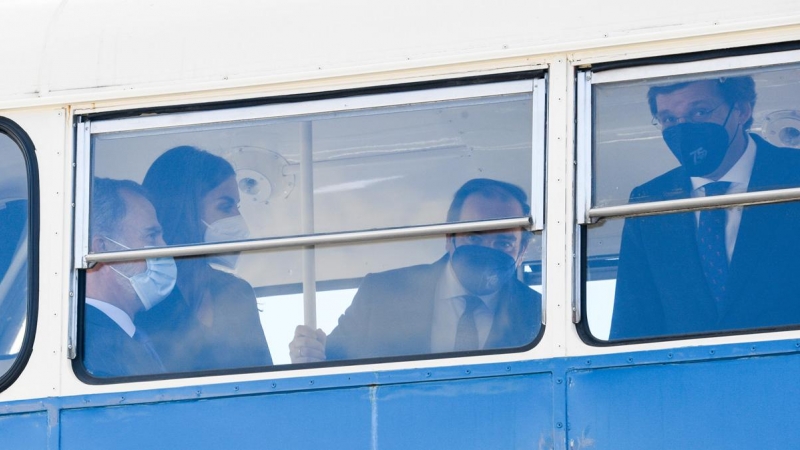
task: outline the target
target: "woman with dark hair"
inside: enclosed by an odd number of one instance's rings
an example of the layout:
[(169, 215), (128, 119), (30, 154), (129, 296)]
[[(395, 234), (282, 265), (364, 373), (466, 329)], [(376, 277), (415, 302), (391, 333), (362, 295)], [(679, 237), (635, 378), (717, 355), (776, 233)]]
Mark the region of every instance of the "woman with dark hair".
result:
[[(272, 364), (270, 352), (260, 323), (254, 291), (249, 283), (217, 267), (235, 269), (238, 253), (202, 257), (176, 258), (178, 271), (176, 287), (168, 299), (143, 315), (137, 322), (148, 333), (169, 372), (179, 372), (264, 366)], [(150, 196), (163, 230), (164, 241), (169, 245), (180, 245), (243, 239), (249, 236), (246, 224), (238, 209), (239, 197), (234, 169), (225, 159), (194, 147), (182, 146), (168, 150), (155, 161), (146, 174), (143, 184)]]

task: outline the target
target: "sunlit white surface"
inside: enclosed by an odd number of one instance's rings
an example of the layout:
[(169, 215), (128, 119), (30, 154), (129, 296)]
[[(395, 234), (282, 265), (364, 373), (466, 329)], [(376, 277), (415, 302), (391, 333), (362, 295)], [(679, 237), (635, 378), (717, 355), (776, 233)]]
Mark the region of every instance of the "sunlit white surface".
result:
[[(303, 324), (303, 293), (257, 298), (261, 322), (271, 353), (274, 365), (291, 364), (288, 346), (292, 339), (296, 326)], [(327, 335), (335, 328), (339, 317), (351, 303), (357, 289), (344, 289), (342, 290), (320, 291), (316, 293), (317, 301), (317, 324)]]

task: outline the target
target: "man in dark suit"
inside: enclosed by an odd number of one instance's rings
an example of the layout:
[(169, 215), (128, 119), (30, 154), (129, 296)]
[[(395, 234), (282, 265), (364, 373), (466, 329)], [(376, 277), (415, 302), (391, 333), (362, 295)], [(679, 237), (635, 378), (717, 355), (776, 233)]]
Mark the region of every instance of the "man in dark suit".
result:
[[(133, 320), (138, 312), (150, 308), (165, 298), (173, 289), (176, 277), (176, 268), (172, 258), (155, 258), (142, 261), (97, 264), (86, 272), (83, 361), (87, 371), (94, 377), (116, 377), (164, 373), (164, 367), (144, 334), (134, 326)], [(153, 206), (146, 198), (144, 189), (135, 182), (124, 180), (96, 179), (93, 186), (91, 228), (91, 251), (102, 252), (165, 245)]]
[[(356, 359), (520, 347), (533, 342), (541, 329), (541, 296), (516, 279), (516, 273), (532, 234), (522, 228), (505, 231), (456, 234), (447, 236), (447, 254), (435, 263), (398, 269), (366, 276), (352, 303), (329, 336), (304, 326), (297, 327), (294, 339), (290, 345), (290, 355), (294, 363), (327, 360)], [(452, 222), (524, 216), (530, 212), (525, 193), (515, 185), (488, 179), (475, 179), (468, 182), (456, 193), (448, 214), (448, 222)]]
[[(610, 339), (631, 339), (777, 327), (800, 323), (800, 265), (797, 261), (800, 254), (800, 203), (775, 204), (626, 218), (623, 231)], [(776, 147), (747, 132), (751, 124), (756, 95), (754, 83), (751, 77), (731, 77), (687, 82), (650, 88), (648, 98), (652, 114), (669, 148), (680, 162), (680, 166), (634, 189), (629, 202), (670, 200), (800, 186), (800, 150)]]

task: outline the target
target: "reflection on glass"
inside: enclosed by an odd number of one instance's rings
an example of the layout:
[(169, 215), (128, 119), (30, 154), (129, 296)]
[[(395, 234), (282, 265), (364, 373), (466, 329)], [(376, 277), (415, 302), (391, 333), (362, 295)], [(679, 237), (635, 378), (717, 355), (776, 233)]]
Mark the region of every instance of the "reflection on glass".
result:
[[(774, 167), (793, 165), (800, 148), (800, 108), (800, 65), (790, 65), (767, 69), (669, 77), (639, 81), (593, 85), (594, 128), (594, 207), (634, 203), (783, 188), (800, 187), (800, 178)], [(716, 180), (731, 182), (722, 190), (709, 194), (702, 188), (707, 182)]]
[(712, 240), (700, 242), (698, 229), (702, 211), (612, 220), (587, 231), (587, 244), (585, 302), (589, 328), (593, 336), (602, 340), (636, 339), (800, 325), (800, 303), (797, 299), (800, 288), (800, 260), (796, 257), (800, 251), (800, 235), (796, 232), (800, 217), (800, 202), (711, 210), (727, 217), (729, 231), (731, 216), (739, 216), (734, 240), (729, 232), (716, 236), (722, 258), (722, 270), (712, 273), (707, 268), (714, 258), (707, 256)]
[(24, 333), (27, 310), (28, 280), (28, 212), (27, 171), (21, 149), (6, 135), (0, 133), (0, 237), (0, 284), (0, 375), (4, 374), (13, 363), (20, 349)]
[[(185, 199), (195, 195), (191, 188), (208, 192), (199, 180), (220, 186), (223, 178), (231, 179), (230, 170), (220, 171), (190, 155), (189, 148), (225, 160), (234, 175), (225, 188), (243, 217), (250, 238), (298, 235), (313, 232), (334, 232), (442, 223), (453, 192), (471, 178), (493, 178), (522, 186), (529, 195), (531, 158), (532, 108), (531, 94), (518, 94), (484, 98), (452, 101), (287, 118), (253, 120), (92, 136), (93, 175), (98, 178), (130, 179), (154, 191), (153, 201), (180, 206)], [(207, 242), (206, 227), (215, 228), (215, 240), (240, 239), (245, 226), (229, 221), (212, 226), (212, 221), (193, 229), (190, 219), (174, 230), (162, 223), (167, 244)], [(311, 147), (312, 171), (311, 195), (303, 194), (303, 151), (304, 147)], [(313, 222), (301, 218), (304, 205), (313, 205)]]

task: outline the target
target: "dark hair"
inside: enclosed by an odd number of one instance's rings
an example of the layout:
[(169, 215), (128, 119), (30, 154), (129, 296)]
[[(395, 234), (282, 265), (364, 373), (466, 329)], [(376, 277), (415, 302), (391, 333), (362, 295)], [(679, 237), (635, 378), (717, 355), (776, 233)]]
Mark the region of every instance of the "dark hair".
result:
[[(180, 146), (169, 150), (156, 159), (147, 172), (143, 184), (149, 193), (159, 221), (163, 229), (163, 239), (169, 245), (193, 244), (203, 242), (205, 227), (201, 222), (201, 204), (204, 197), (230, 177), (234, 177), (235, 173), (230, 163), (220, 157), (203, 150), (189, 146)], [(201, 258), (176, 258), (178, 273), (177, 286), (184, 300), (193, 308), (197, 308), (207, 286), (209, 272), (214, 270)]]
[[(753, 108), (756, 101), (755, 83), (751, 76), (741, 76), (739, 77), (722, 77), (714, 79), (689, 81), (660, 86), (653, 86), (649, 88), (647, 95), (648, 102), (651, 113), (655, 118), (657, 111), (656, 96), (661, 95), (668, 94), (680, 89), (684, 88), (694, 83), (708, 82), (717, 87), (723, 99), (728, 105), (733, 106), (739, 103), (749, 104)], [(748, 130), (753, 122), (752, 116), (744, 125), (744, 130)]]
[[(468, 181), (457, 190), (454, 196), (447, 214), (447, 222), (451, 223), (460, 221), (462, 209), (466, 199), (472, 195), (480, 195), (490, 199), (502, 201), (512, 200), (517, 202), (521, 207), (523, 215), (530, 215), (530, 210), (527, 195), (521, 188), (513, 184), (496, 180), (484, 178), (476, 178)], [(532, 236), (530, 232), (523, 232), (523, 243), (527, 243)], [(487, 217), (487, 219), (494, 219), (500, 217)]]
[(156, 159), (147, 172), (142, 185), (150, 194), (159, 221), (163, 229), (163, 236), (166, 243), (170, 245), (192, 244), (202, 242), (205, 228), (201, 223), (200, 206), (203, 197), (230, 177), (235, 176), (234, 169), (225, 159), (191, 146), (181, 146), (170, 149)]
[(105, 236), (116, 235), (120, 221), (125, 217), (127, 210), (122, 194), (122, 190), (148, 198), (148, 194), (142, 186), (132, 180), (118, 180), (106, 178), (94, 178), (93, 183), (90, 210), (90, 236), (101, 235)]

